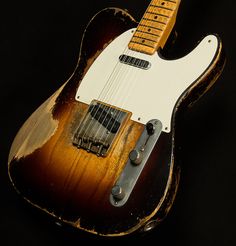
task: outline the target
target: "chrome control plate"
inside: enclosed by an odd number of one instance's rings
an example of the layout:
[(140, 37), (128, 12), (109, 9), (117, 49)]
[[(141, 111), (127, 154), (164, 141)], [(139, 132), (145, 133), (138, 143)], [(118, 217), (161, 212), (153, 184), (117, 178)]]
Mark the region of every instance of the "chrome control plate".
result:
[[(150, 121), (145, 125), (147, 126), (141, 135), (135, 147), (131, 152), (132, 158), (131, 155), (126, 164), (124, 169), (113, 187), (116, 189), (112, 189), (110, 195), (110, 202), (113, 206), (120, 207), (124, 205), (127, 201), (147, 161), (162, 131), (162, 125), (161, 121), (155, 119)], [(139, 160), (137, 164), (133, 158), (134, 151), (138, 153), (137, 156), (141, 155), (143, 160)], [(150, 131), (150, 126), (153, 126), (153, 131)], [(113, 191), (119, 190), (119, 193)]]

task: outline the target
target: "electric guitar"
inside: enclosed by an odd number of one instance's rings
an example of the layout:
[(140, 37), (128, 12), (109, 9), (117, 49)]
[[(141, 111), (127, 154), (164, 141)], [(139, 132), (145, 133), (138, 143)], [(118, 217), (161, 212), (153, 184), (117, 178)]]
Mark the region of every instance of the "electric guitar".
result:
[(120, 236), (139, 231), (149, 231), (165, 218), (174, 200), (179, 181), (179, 169), (175, 162), (175, 125), (177, 112), (185, 105), (191, 103), (206, 92), (214, 83), (222, 71), (224, 64), (221, 41), (217, 35), (210, 35), (203, 38), (192, 52), (182, 58), (174, 60), (166, 60), (158, 53), (165, 45), (174, 26), (179, 6), (181, 0), (152, 0), (139, 24), (128, 12), (118, 8), (108, 8), (101, 11), (92, 18), (84, 33), (78, 63), (74, 72), (69, 79), (28, 118), (14, 139), (9, 156), (9, 176), (16, 190), (28, 201), (61, 222), (91, 233), (106, 236)]

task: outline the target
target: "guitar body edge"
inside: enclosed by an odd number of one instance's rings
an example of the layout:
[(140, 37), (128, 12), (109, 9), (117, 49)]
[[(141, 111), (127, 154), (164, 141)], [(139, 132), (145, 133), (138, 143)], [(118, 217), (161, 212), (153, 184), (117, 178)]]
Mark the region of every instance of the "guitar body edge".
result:
[(220, 41), (218, 52), (213, 62), (202, 76), (185, 91), (179, 99), (174, 110), (171, 129), (169, 133), (162, 132), (128, 201), (123, 207), (117, 208), (111, 205), (109, 201), (109, 196), (112, 188), (122, 171), (131, 150), (144, 130), (145, 126), (128, 118), (120, 132), (115, 143), (108, 156), (104, 158), (89, 154), (84, 150), (79, 150), (72, 145), (72, 140), (76, 130), (89, 106), (74, 100), (80, 82), (94, 61), (109, 43), (122, 33), (136, 25), (134, 19), (125, 11), (115, 8), (108, 8), (98, 13), (91, 21), (85, 31), (81, 47), (79, 61), (74, 73), (62, 87), (34, 112), (19, 131), (12, 145), (9, 157), (9, 176), (16, 190), (29, 202), (59, 220), (90, 233), (108, 236), (120, 236), (129, 234), (135, 231), (147, 231), (162, 220), (168, 213), (173, 203), (178, 186), (180, 174), (180, 169), (175, 162), (175, 150), (174, 146), (175, 132), (175, 119), (178, 112), (208, 90), (222, 71), (224, 62), (222, 54), (222, 46)]

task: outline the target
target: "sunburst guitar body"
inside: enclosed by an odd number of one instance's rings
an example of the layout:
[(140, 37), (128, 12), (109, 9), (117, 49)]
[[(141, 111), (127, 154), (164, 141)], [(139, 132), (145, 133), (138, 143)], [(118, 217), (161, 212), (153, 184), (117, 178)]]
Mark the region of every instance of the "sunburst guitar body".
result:
[(175, 162), (175, 130), (176, 114), (183, 105), (192, 102), (210, 88), (222, 71), (224, 62), (221, 42), (218, 36), (210, 35), (201, 40), (192, 52), (178, 60), (165, 60), (158, 52), (165, 44), (173, 27), (180, 1), (162, 1), (152, 0), (139, 24), (126, 11), (116, 8), (104, 9), (94, 16), (86, 28), (81, 45), (79, 60), (75, 71), (65, 84), (60, 88), (30, 116), (16, 135), (9, 154), (9, 176), (16, 190), (29, 202), (52, 216), (57, 220), (85, 231), (104, 236), (120, 236), (139, 231), (147, 231), (159, 223), (167, 214), (173, 202), (179, 182), (179, 169)]

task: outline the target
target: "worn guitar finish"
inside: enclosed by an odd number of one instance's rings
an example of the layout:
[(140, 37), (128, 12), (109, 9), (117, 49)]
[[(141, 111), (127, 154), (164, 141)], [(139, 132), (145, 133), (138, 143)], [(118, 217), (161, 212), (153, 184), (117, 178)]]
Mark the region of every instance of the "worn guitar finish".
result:
[[(43, 104), (37, 109), (21, 128), (13, 142), (9, 157), (9, 175), (14, 186), (21, 195), (32, 204), (58, 219), (80, 229), (96, 234), (111, 236), (120, 236), (139, 230), (148, 230), (158, 223), (166, 216), (173, 202), (179, 181), (179, 168), (174, 164), (175, 152), (174, 144), (175, 124), (175, 118), (177, 111), (185, 105), (191, 103), (209, 89), (221, 72), (224, 61), (221, 56), (222, 46), (219, 42), (214, 58), (202, 75), (182, 93), (174, 107), (170, 131), (162, 131), (135, 185), (127, 202), (123, 206), (117, 207), (110, 202), (111, 191), (125, 167), (130, 153), (135, 147), (146, 126), (142, 123), (131, 119), (132, 112), (124, 111), (124, 118), (122, 123), (116, 122), (117, 128), (108, 129), (116, 135), (111, 141), (109, 149), (104, 149), (104, 143), (99, 143), (98, 149), (87, 150), (89, 142), (83, 141), (81, 148), (76, 148), (80, 141), (80, 136), (78, 129), (88, 111), (89, 105), (75, 99), (79, 84), (95, 60), (108, 44), (121, 34), (137, 25), (133, 18), (126, 12), (120, 9), (110, 8), (98, 13), (91, 21), (87, 27), (83, 37), (78, 65), (75, 71), (68, 81), (59, 89)], [(96, 79), (93, 84), (96, 88)]]

